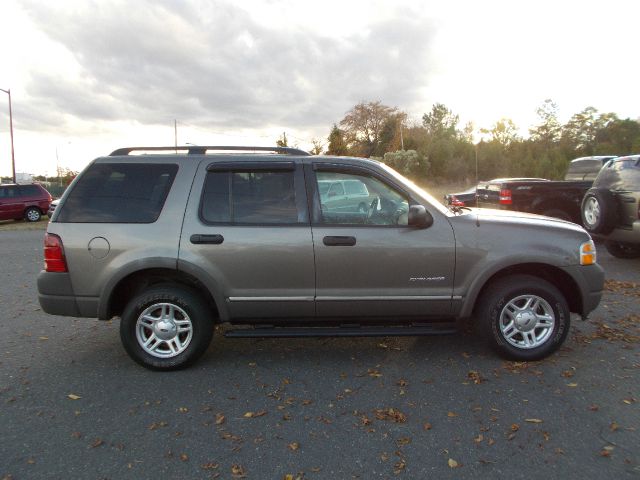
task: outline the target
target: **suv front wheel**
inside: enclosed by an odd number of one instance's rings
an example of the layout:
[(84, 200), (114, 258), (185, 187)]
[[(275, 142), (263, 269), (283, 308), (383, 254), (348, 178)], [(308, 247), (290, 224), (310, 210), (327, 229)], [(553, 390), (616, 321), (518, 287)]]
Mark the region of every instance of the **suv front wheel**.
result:
[(514, 275), (497, 280), (487, 288), (482, 297), (477, 311), (478, 325), (482, 333), (496, 351), (504, 357), (512, 360), (523, 361), (539, 360), (549, 355), (559, 348), (568, 334), (570, 323), (570, 314), (567, 302), (561, 292), (551, 284), (539, 278), (527, 275)]
[(157, 285), (144, 290), (129, 301), (122, 315), (120, 327), (121, 340), (126, 351), (136, 362), (147, 368), (154, 370), (172, 370), (186, 367), (198, 359), (206, 350), (211, 340), (214, 328), (209, 307), (195, 291), (182, 286), (166, 285)]

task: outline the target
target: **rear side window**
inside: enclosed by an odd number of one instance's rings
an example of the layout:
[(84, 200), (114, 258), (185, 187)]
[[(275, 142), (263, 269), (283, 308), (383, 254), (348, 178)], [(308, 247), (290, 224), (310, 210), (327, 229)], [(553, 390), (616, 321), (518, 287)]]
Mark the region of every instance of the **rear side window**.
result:
[(260, 171), (253, 172), (249, 171), (236, 172), (230, 171), (216, 171), (207, 173), (200, 209), (201, 219), (206, 223), (255, 224), (289, 224), (298, 223), (298, 214), (295, 200), (294, 177), (294, 171), (280, 171), (276, 172)]
[(27, 185), (23, 186), (19, 186), (19, 192), (21, 196), (43, 196), (42, 191), (35, 185)]
[(178, 169), (177, 164), (144, 164), (94, 164), (81, 176), (65, 201), (57, 217), (57, 222), (70, 223), (154, 223), (160, 214)]

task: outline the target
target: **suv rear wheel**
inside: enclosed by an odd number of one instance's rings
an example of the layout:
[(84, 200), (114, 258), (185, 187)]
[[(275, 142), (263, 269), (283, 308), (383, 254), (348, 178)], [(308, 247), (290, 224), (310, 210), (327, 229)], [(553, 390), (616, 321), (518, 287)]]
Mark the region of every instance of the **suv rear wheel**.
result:
[(588, 191), (583, 200), (581, 208), (581, 215), (585, 229), (592, 233), (607, 234), (611, 232), (615, 226), (616, 222), (616, 210), (615, 199), (610, 191), (605, 189), (592, 189)]
[(121, 340), (126, 351), (136, 362), (147, 368), (154, 370), (172, 370), (186, 367), (198, 359), (207, 349), (213, 334), (213, 326), (209, 307), (195, 291), (182, 286), (166, 285), (159, 285), (148, 288), (130, 300), (123, 312), (120, 327)]
[(618, 258), (629, 259), (636, 258), (640, 257), (640, 245), (614, 241), (606, 241), (605, 246), (608, 252), (613, 256)]
[(570, 324), (570, 314), (567, 302), (559, 290), (551, 284), (539, 278), (527, 275), (514, 275), (497, 280), (485, 291), (477, 309), (478, 325), (482, 334), (496, 351), (504, 357), (512, 360), (525, 361), (538, 360), (549, 355), (559, 348), (567, 336)]

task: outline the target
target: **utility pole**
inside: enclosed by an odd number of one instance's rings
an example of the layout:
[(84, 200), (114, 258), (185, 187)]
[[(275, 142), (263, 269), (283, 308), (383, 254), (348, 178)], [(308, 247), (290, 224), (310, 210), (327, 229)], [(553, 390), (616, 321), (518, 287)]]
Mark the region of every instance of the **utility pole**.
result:
[(400, 132), (401, 146), (401, 150), (404, 151), (403, 133), (402, 122), (401, 120), (400, 125)]
[(175, 152), (177, 155), (177, 121), (178, 120), (174, 119), (174, 140)]
[(11, 96), (10, 89), (5, 90), (1, 88), (0, 90), (8, 94), (9, 100), (9, 106), (10, 128), (11, 149), (12, 167), (12, 177), (13, 183), (16, 183), (15, 160), (14, 151), (14, 139), (13, 134), (12, 115), (12, 111)]

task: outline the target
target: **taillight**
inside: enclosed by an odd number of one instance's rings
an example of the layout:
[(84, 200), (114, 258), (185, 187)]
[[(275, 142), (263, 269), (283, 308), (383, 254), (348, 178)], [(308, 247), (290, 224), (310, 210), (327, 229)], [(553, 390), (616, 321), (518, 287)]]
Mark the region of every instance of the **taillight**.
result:
[(512, 193), (510, 189), (503, 188), (500, 190), (499, 197), (499, 203), (502, 204), (512, 204)]
[(54, 234), (46, 233), (44, 240), (44, 255), (45, 271), (50, 272), (68, 272), (62, 241), (60, 237)]
[(451, 197), (451, 205), (460, 207), (465, 206), (465, 204), (464, 202), (459, 200), (458, 198), (453, 195)]

